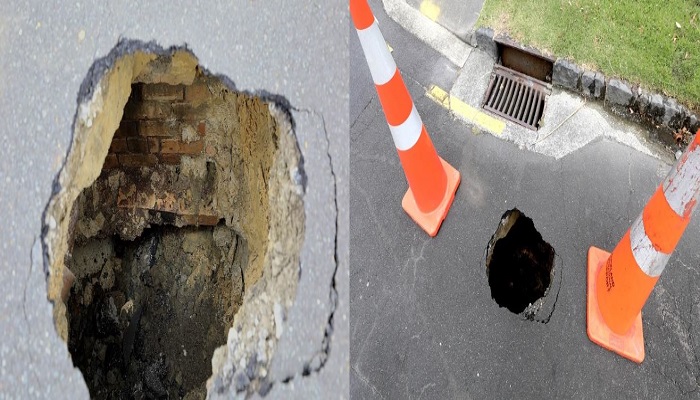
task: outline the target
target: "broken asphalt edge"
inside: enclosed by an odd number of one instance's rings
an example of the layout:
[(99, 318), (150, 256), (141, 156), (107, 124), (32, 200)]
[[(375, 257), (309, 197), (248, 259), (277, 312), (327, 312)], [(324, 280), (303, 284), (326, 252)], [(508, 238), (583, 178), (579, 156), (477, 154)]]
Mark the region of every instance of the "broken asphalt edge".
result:
[[(200, 65), (204, 73), (218, 78), (233, 91), (257, 97), (264, 101), (274, 104), (287, 118), (299, 153), (299, 171), (302, 189), (306, 195), (309, 178), (304, 168), (304, 152), (299, 143), (295, 113), (306, 113), (322, 123), (325, 145), (325, 155), (328, 160), (328, 167), (332, 180), (332, 199), (334, 208), (333, 239), (333, 269), (328, 296), (330, 304), (330, 310), (327, 317), (322, 341), (318, 343), (308, 343), (305, 345), (313, 347), (314, 356), (297, 367), (295, 372), (270, 382), (266, 389), (269, 391), (275, 383), (286, 384), (311, 374), (320, 372), (325, 365), (330, 354), (333, 335), (334, 314), (338, 304), (338, 293), (336, 287), (336, 276), (339, 264), (338, 251), (338, 217), (337, 180), (330, 151), (330, 141), (323, 116), (311, 110), (294, 108), (286, 97), (261, 89), (253, 91), (237, 89), (234, 81), (225, 75), (213, 73)], [(121, 38), (108, 54), (95, 60), (89, 69), (79, 88), (67, 150), (61, 161), (61, 165), (53, 179), (51, 193), (42, 213), (41, 230), (39, 237), (41, 249), (44, 283), (48, 285), (49, 267), (49, 252), (46, 238), (49, 228), (46, 218), (50, 202), (61, 189), (59, 178), (65, 167), (68, 156), (71, 152), (80, 105), (90, 101), (96, 87), (120, 57), (140, 51), (161, 56), (169, 56), (178, 51), (185, 51), (198, 61), (198, 57), (188, 48), (187, 44), (165, 48), (154, 41), (145, 42), (138, 40)], [(37, 245), (33, 245), (30, 260), (29, 276), (31, 276), (34, 260), (34, 250)], [(294, 308), (300, 295), (310, 296), (314, 293), (301, 293), (297, 291), (295, 300), (288, 313)], [(302, 246), (306, 247), (312, 233), (307, 231)], [(300, 261), (299, 281), (303, 279), (304, 263)], [(276, 349), (271, 364), (273, 364), (276, 354), (285, 350), (281, 346)], [(310, 367), (317, 356), (320, 361), (319, 366)], [(235, 394), (233, 385), (228, 389)], [(26, 322), (26, 309), (23, 308)], [(24, 296), (26, 300), (26, 283)], [(47, 300), (53, 308), (53, 303)]]

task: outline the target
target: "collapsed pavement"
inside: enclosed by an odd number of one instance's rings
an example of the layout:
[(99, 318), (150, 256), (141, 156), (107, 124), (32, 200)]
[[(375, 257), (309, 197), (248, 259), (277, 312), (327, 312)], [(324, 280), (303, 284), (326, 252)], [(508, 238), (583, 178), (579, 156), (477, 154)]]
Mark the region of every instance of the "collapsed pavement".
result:
[[(293, 191), (303, 198), (304, 229), (299, 231), (303, 236), (298, 254), (296, 291), (292, 293), (291, 306), (285, 311), (272, 305), (267, 321), (281, 320), (284, 327), (268, 365), (265, 389), (261, 393), (255, 379), (249, 379), (249, 385), (242, 387), (223, 374), (217, 388), (222, 395), (245, 394), (249, 390), (269, 396), (303, 397), (305, 393), (318, 391), (327, 386), (339, 388), (347, 387), (346, 359), (347, 345), (347, 265), (347, 212), (345, 206), (347, 191), (341, 183), (347, 172), (341, 136), (338, 132), (345, 123), (343, 95), (328, 101), (328, 86), (344, 94), (348, 91), (331, 78), (348, 70), (343, 62), (344, 34), (320, 35), (327, 48), (340, 50), (338, 61), (324, 66), (324, 71), (333, 71), (331, 76), (300, 65), (305, 55), (292, 62), (284, 62), (285, 82), (277, 78), (278, 67), (273, 65), (263, 71), (250, 68), (251, 63), (267, 61), (284, 46), (264, 45), (268, 52), (233, 62), (227, 56), (210, 50), (223, 47), (212, 42), (236, 36), (234, 27), (218, 30), (216, 35), (207, 35), (207, 24), (196, 23), (203, 28), (198, 32), (187, 31), (189, 45), (204, 52), (208, 63), (201, 68), (225, 73), (236, 81), (224, 80), (224, 85), (230, 90), (258, 97), (271, 104), (282, 114), (275, 118), (287, 127), (280, 130), (280, 137), (295, 138), (299, 149), (299, 169), (295, 173), (282, 167)], [(49, 249), (41, 249), (42, 241), (36, 222), (28, 222), (22, 230), (1, 231), (6, 243), (16, 243), (15, 238), (22, 238), (23, 245), (8, 253), (5, 262), (15, 266), (1, 269), (7, 273), (15, 275), (21, 271), (23, 285), (7, 290), (8, 296), (4, 306), (19, 309), (23, 318), (3, 321), (3, 330), (8, 333), (1, 347), (3, 370), (0, 386), (12, 397), (49, 397), (84, 398), (88, 393), (80, 373), (73, 367), (65, 344), (56, 332), (51, 316), (51, 306), (47, 300), (45, 279), (50, 263), (44, 256)], [(54, 107), (47, 108), (52, 112), (35, 115), (31, 122), (39, 124), (37, 130), (26, 124), (19, 131), (32, 131), (24, 140), (62, 144), (38, 146), (49, 150), (50, 157), (27, 158), (29, 169), (20, 173), (4, 165), (3, 170), (15, 183), (24, 182), (28, 173), (46, 185), (36, 184), (44, 205), (52, 188), (51, 182), (63, 163), (72, 134), (73, 118), (80, 119), (80, 112), (76, 113), (75, 97), (66, 102), (56, 101), (56, 97), (79, 92), (78, 88), (97, 54), (107, 54), (116, 41), (116, 35), (93, 35), (99, 27), (116, 32), (122, 21), (130, 20), (136, 37), (151, 37), (137, 24), (141, 17), (148, 18), (156, 9), (161, 16), (170, 15), (166, 7), (159, 7), (140, 14), (117, 8), (110, 9), (111, 17), (85, 20), (87, 24), (76, 30), (79, 43), (90, 44), (90, 48), (78, 46), (66, 48), (64, 71), (74, 73), (63, 83), (73, 90), (54, 90), (47, 97), (62, 108), (61, 113)], [(169, 51), (152, 44), (125, 40), (92, 70), (80, 92), (78, 107), (89, 103), (93, 89), (119, 56), (139, 51), (161, 53)], [(39, 202), (25, 201), (22, 190), (15, 189), (16, 196), (10, 198), (7, 210), (25, 209), (8, 220), (34, 216), (38, 222), (42, 220)], [(6, 118), (13, 127), (20, 122), (15, 118), (28, 108), (23, 105), (26, 98), (14, 94), (26, 92), (31, 99), (32, 87), (22, 91), (3, 92), (3, 104), (13, 99), (17, 103), (13, 109), (18, 113)], [(23, 36), (32, 40), (50, 33), (54, 26), (50, 17), (40, 12), (32, 15), (41, 20), (36, 32)], [(255, 15), (266, 15), (268, 8), (242, 6), (238, 11), (247, 11), (247, 18), (237, 25), (238, 29), (259, 20)], [(167, 43), (185, 43), (180, 31), (167, 28), (159, 41)], [(110, 269), (103, 266), (98, 275), (89, 278), (94, 290), (96, 286), (91, 280), (96, 279), (100, 285), (110, 286)], [(30, 154), (23, 145), (18, 145), (6, 159), (11, 161)], [(146, 367), (146, 375), (163, 380), (157, 361)], [(294, 19), (300, 23), (315, 16), (296, 8), (286, 15), (299, 15)], [(206, 18), (224, 14), (241, 14), (212, 9), (198, 14), (196, 18)], [(249, 43), (261, 43), (268, 38), (254, 33), (247, 37)], [(308, 35), (286, 35), (286, 44), (304, 40)], [(43, 135), (47, 126), (61, 126), (61, 134)], [(106, 302), (108, 311), (121, 302), (119, 295)], [(342, 16), (342, 7), (331, 7), (323, 12)], [(5, 69), (5, 76), (20, 76), (20, 68)], [(252, 296), (258, 286), (251, 283), (243, 296)], [(82, 225), (89, 230), (99, 225), (98, 218)], [(192, 229), (205, 224), (205, 218), (200, 220), (183, 229)], [(41, 46), (6, 48), (12, 55), (19, 48), (35, 48), (41, 52)], [(187, 219), (187, 214), (176, 211), (174, 221)], [(309, 84), (311, 75), (315, 86), (312, 90), (298, 90)], [(51, 77), (61, 73), (47, 71), (36, 75)], [(220, 256), (212, 246), (207, 257)], [(62, 189), (58, 180), (53, 187), (54, 194)], [(320, 32), (326, 29), (325, 23), (313, 27)], [(174, 210), (155, 210), (161, 213), (159, 218)], [(223, 367), (231, 364), (228, 358), (224, 357)], [(48, 221), (44, 234), (53, 228)], [(147, 390), (159, 390), (157, 383)], [(275, 13), (286, 6), (276, 5)], [(83, 289), (88, 286), (81, 275)], [(190, 173), (203, 170), (191, 167)], [(25, 55), (15, 55), (14, 59), (22, 59)], [(122, 262), (122, 272), (129, 266)], [(224, 342), (232, 343), (230, 334)], [(3, 86), (13, 85), (4, 79)], [(267, 335), (276, 336), (271, 328)], [(236, 366), (236, 372), (247, 369)], [(229, 237), (212, 233), (213, 237)], [(139, 313), (136, 306), (132, 317)], [(34, 64), (43, 69), (46, 64)], [(220, 229), (218, 223), (210, 229)], [(154, 24), (149, 22), (148, 33)], [(49, 119), (59, 123), (50, 125)], [(8, 186), (9, 194), (15, 186)], [(293, 45), (299, 50), (305, 46)], [(201, 235), (208, 236), (206, 228)], [(240, 308), (246, 308), (244, 299)], [(161, 238), (169, 236), (164, 231)], [(271, 249), (274, 254), (281, 249)], [(25, 10), (13, 10), (21, 14)], [(326, 126), (328, 120), (334, 124)]]

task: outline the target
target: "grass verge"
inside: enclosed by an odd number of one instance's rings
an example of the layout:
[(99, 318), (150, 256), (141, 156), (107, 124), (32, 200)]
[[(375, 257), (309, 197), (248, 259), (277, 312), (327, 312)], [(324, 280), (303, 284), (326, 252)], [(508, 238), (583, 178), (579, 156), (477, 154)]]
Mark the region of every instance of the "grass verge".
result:
[(677, 99), (695, 111), (700, 111), (700, 0), (635, 1), (631, 0), (608, 1), (600, 0), (486, 0), (477, 25), (491, 27), (498, 33), (506, 33), (521, 42), (556, 56), (570, 58), (587, 68), (602, 71), (607, 77), (619, 77), (655, 92), (660, 92)]

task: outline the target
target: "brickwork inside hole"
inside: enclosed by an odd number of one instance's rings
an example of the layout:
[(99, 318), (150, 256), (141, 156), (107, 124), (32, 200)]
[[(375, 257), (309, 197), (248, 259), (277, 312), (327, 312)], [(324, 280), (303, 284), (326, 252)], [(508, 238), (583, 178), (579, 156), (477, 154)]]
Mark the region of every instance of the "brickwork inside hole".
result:
[[(190, 53), (175, 50), (164, 56), (138, 52), (119, 58), (95, 88), (92, 99), (79, 107), (72, 146), (58, 180), (61, 189), (52, 196), (46, 212), (44, 241), (49, 269), (48, 298), (53, 301), (57, 331), (67, 342), (75, 365), (80, 368), (94, 398), (143, 397), (154, 398), (177, 397), (204, 398), (212, 366), (211, 356), (218, 346), (220, 355), (256, 360), (251, 369), (263, 378), (280, 334), (286, 309), (291, 306), (296, 288), (303, 225), (298, 148), (285, 113), (258, 98), (230, 90), (228, 85), (201, 70)], [(229, 328), (240, 330), (253, 326), (266, 334), (253, 342), (226, 343)], [(255, 389), (259, 382), (251, 378), (250, 388)]]

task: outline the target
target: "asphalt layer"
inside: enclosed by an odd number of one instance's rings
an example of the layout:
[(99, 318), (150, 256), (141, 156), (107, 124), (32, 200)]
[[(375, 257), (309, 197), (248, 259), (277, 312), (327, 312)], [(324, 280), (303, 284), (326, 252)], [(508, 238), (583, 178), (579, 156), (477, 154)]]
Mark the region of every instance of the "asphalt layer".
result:
[[(399, 204), (407, 186), (354, 29), (350, 28), (350, 164), (352, 172), (350, 183), (351, 300), (350, 392), (352, 398), (373, 399), (408, 398), (699, 398), (700, 366), (698, 360), (700, 305), (700, 217), (692, 220), (643, 310), (646, 360), (639, 366), (592, 343), (586, 335), (586, 254), (591, 245), (612, 251), (671, 166), (627, 146), (600, 138), (559, 159), (534, 153), (485, 133), (451, 115), (448, 111), (424, 95), (430, 83), (450, 89), (458, 70), (425, 45), (386, 18), (380, 1), (372, 0), (371, 5), (438, 153), (462, 173), (462, 181), (450, 210), (437, 236), (431, 239), (409, 219)], [(491, 300), (484, 263), (484, 250), (504, 211), (515, 207), (524, 212), (562, 260), (563, 281), (554, 312), (547, 324), (525, 321)]]
[[(88, 393), (79, 371), (73, 368), (65, 344), (56, 336), (48, 303), (40, 239), (41, 217), (68, 149), (80, 88), (94, 60), (107, 55), (122, 38), (154, 42), (163, 47), (187, 45), (209, 72), (225, 75), (237, 89), (264, 96), (276, 96), (290, 106), (296, 134), (305, 163), (307, 181), (305, 198), (306, 229), (301, 258), (302, 271), (295, 303), (288, 316), (288, 323), (272, 362), (270, 398), (311, 398), (330, 393), (333, 398), (346, 398), (348, 389), (348, 139), (348, 83), (347, 32), (337, 26), (348, 26), (347, 5), (341, 2), (326, 3), (273, 1), (263, 2), (154, 1), (143, 4), (109, 3), (105, 7), (77, 1), (59, 6), (31, 0), (0, 3), (0, 139), (0, 220), (4, 222), (0, 232), (0, 292), (4, 295), (0, 307), (0, 398), (88, 398)], [(322, 352), (328, 354), (327, 362), (308, 371), (309, 361)]]

